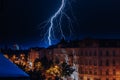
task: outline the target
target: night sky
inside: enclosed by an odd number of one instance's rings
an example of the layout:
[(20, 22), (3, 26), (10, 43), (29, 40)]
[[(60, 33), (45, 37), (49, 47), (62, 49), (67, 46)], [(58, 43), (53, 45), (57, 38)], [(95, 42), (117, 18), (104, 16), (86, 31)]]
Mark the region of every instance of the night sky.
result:
[[(41, 35), (41, 33), (39, 24), (46, 20), (48, 20), (52, 15), (57, 10), (60, 5), (60, 0), (0, 0), (0, 44), (3, 45), (7, 44), (11, 45), (15, 43), (16, 43), (23, 46), (24, 47), (37, 46), (41, 46), (45, 45), (41, 43), (40, 40), (43, 38), (39, 36)], [(101, 38), (120, 38), (120, 1), (118, 0), (71, 0), (72, 2), (71, 6), (72, 6), (73, 15), (77, 18), (76, 19), (74, 19), (73, 29), (74, 27), (73, 35), (72, 39), (81, 39), (86, 37)], [(67, 12), (68, 14), (70, 10), (68, 10)], [(68, 15), (72, 17), (74, 16)]]

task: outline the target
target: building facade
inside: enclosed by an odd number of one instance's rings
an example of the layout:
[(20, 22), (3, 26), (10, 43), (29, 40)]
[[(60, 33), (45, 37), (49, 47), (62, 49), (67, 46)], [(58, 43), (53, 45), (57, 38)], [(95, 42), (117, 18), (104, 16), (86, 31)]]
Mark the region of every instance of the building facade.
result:
[(75, 64), (77, 66), (76, 71), (78, 71), (80, 80), (120, 80), (120, 40), (94, 40), (89, 39), (85, 40), (81, 40), (81, 41), (67, 43), (65, 42), (64, 41), (53, 47), (52, 47), (45, 49), (40, 49), (34, 50), (36, 49), (31, 49), (28, 53), (28, 61), (31, 61), (32, 63), (36, 60), (34, 59), (40, 58), (45, 55), (46, 55), (47, 59), (49, 60), (53, 60), (54, 65), (55, 64), (58, 64), (63, 62), (65, 61), (69, 63), (71, 65)]
[(79, 67), (79, 71), (81, 80), (120, 80), (120, 48), (80, 48), (79, 51), (80, 51), (79, 54), (79, 61), (80, 59)]
[[(67, 54), (69, 58), (69, 60), (68, 60), (71, 65), (74, 62), (77, 66), (78, 64), (78, 69), (80, 80), (120, 80), (120, 43), (119, 45), (120, 41), (120, 40), (93, 40), (89, 40), (85, 41), (81, 42), (83, 43), (77, 43), (82, 45), (81, 46), (76, 48), (71, 48), (73, 47), (67, 48), (69, 47), (63, 47), (64, 46), (60, 44), (59, 44), (57, 48), (53, 48), (54, 60), (55, 58), (61, 60), (59, 61), (63, 61), (65, 59), (65, 55), (63, 54)], [(63, 46), (61, 47), (59, 46)]]

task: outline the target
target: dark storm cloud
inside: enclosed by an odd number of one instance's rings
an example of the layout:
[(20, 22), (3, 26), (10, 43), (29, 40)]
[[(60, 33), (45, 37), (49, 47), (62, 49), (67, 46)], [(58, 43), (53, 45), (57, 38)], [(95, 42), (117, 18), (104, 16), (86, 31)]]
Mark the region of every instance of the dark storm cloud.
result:
[(120, 27), (119, 28), (120, 24), (119, 22), (120, 20), (120, 10), (119, 12), (120, 7), (119, 5), (120, 1), (117, 1), (117, 2), (113, 0), (97, 0), (95, 1), (91, 0), (93, 1), (89, 0), (80, 0), (79, 4), (80, 4), (79, 8), (78, 9), (79, 11), (77, 12), (77, 16), (79, 20), (80, 26), (80, 33), (95, 34), (116, 34), (120, 33), (119, 31)]

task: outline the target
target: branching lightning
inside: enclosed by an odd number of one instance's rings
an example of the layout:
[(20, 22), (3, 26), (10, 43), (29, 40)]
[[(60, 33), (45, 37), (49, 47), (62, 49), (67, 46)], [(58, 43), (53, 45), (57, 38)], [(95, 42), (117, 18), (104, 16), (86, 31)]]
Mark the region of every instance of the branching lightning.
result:
[[(65, 6), (65, 0), (62, 0), (62, 2), (60, 7), (57, 12), (51, 17), (51, 19), (50, 19), (50, 27), (49, 27), (48, 41), (49, 41), (49, 45), (51, 45), (52, 43), (51, 43), (51, 32), (54, 25), (53, 22), (54, 22), (54, 20), (58, 15), (61, 14), (63, 9), (64, 9), (64, 6)], [(61, 28), (61, 25), (60, 25), (60, 30), (61, 30), (62, 35), (64, 36)], [(60, 18), (61, 19), (61, 18)], [(61, 20), (60, 21), (61, 21)]]
[[(70, 38), (72, 34), (72, 29), (73, 31), (72, 26), (72, 21), (70, 17), (66, 14), (65, 9), (66, 11), (66, 4), (67, 6), (66, 2), (67, 3), (70, 5), (68, 1), (69, 0), (61, 0), (61, 2), (60, 0), (61, 4), (57, 11), (50, 17), (48, 21), (46, 21), (39, 25), (43, 25), (43, 27), (40, 27), (46, 30), (40, 30), (43, 31), (41, 34), (45, 33), (44, 34), (43, 39), (43, 41), (46, 41), (46, 45), (47, 43), (49, 47), (51, 45), (55, 42), (54, 41), (58, 39), (58, 40), (63, 38), (66, 39), (66, 36), (68, 36), (68, 33)], [(67, 24), (67, 26), (64, 26), (63, 28), (63, 24)], [(66, 23), (64, 21), (65, 19)], [(65, 31), (66, 29), (67, 31), (68, 32)], [(67, 35), (66, 34), (67, 32)], [(59, 39), (58, 38), (59, 36)]]

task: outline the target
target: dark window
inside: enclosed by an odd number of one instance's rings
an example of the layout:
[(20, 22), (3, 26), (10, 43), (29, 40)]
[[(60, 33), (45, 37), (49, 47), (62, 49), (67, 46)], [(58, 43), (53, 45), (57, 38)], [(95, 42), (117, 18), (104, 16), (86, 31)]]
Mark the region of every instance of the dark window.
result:
[(99, 65), (100, 66), (102, 66), (102, 60), (100, 60)]
[(97, 71), (95, 69), (94, 71), (94, 75), (97, 75)]
[(80, 56), (83, 56), (83, 51), (81, 51), (80, 54)]
[(116, 64), (115, 60), (112, 61), (114, 67)]
[(102, 51), (100, 49), (99, 54), (99, 56), (102, 56)]
[(95, 50), (94, 52), (94, 56), (96, 56), (97, 55)]
[(90, 69), (89, 74), (92, 74), (92, 71)]
[(109, 78), (106, 78), (106, 80), (109, 80)]
[(89, 69), (89, 74), (92, 74), (92, 69)]
[(113, 56), (116, 56), (116, 52), (114, 51), (112, 52)]
[(92, 60), (89, 60), (89, 65), (92, 65)]
[(94, 78), (94, 80), (102, 80), (99, 78)]
[(85, 56), (88, 56), (88, 52), (86, 50), (85, 52)]
[(90, 56), (92, 56), (92, 52), (90, 50), (89, 55)]
[(81, 80), (83, 80), (83, 77), (80, 77)]
[(106, 56), (109, 56), (109, 51), (106, 51)]
[(98, 65), (97, 64), (96, 60), (94, 60), (94, 66)]
[(80, 60), (80, 65), (83, 65), (83, 60)]
[(100, 70), (100, 75), (102, 75), (102, 70)]
[(114, 68), (113, 73), (113, 75), (116, 75), (116, 70)]
[(86, 68), (85, 70), (85, 74), (88, 74), (88, 72)]
[(87, 78), (87, 80), (90, 80), (90, 78)]
[(82, 74), (82, 67), (79, 68), (80, 74)]
[(85, 60), (85, 65), (88, 65), (88, 60)]
[(106, 73), (106, 75), (109, 75), (109, 70), (107, 68)]
[(106, 60), (106, 66), (109, 66), (109, 60)]

